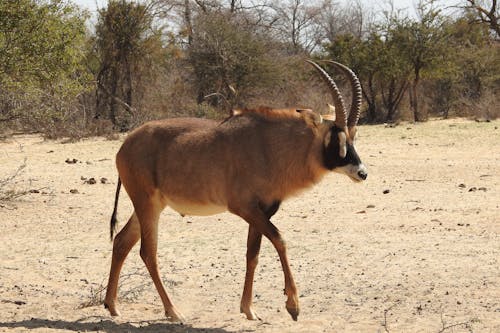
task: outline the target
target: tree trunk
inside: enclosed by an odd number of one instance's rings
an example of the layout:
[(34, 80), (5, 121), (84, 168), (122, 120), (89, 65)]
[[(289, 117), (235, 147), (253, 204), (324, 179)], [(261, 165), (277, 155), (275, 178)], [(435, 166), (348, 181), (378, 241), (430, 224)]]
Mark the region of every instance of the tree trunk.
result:
[(410, 91), (410, 105), (413, 113), (414, 121), (415, 122), (420, 122), (421, 120), (418, 107), (418, 102), (417, 91), (418, 85), (417, 87), (417, 82), (414, 81), (411, 86)]
[(400, 104), (408, 85), (406, 81), (398, 83), (396, 78), (392, 78), (389, 87), (389, 92), (387, 97), (385, 94), (382, 94), (384, 105), (387, 110), (386, 121), (391, 122), (395, 119), (396, 113), (398, 109)]
[(125, 102), (131, 107), (133, 107), (132, 101), (133, 97), (132, 76), (132, 73), (130, 64), (129, 64), (128, 60), (125, 61), (126, 71), (126, 85)]
[(420, 68), (419, 66), (415, 66), (415, 75), (414, 79), (410, 88), (410, 106), (412, 110), (415, 122), (419, 122), (422, 121), (419, 110), (418, 95), (418, 89), (420, 74)]
[(192, 45), (193, 36), (192, 21), (191, 10), (189, 0), (185, 0), (184, 5), (184, 17), (188, 38), (188, 45)]
[(371, 123), (375, 122), (376, 120), (376, 116), (377, 112), (376, 111), (376, 107), (375, 103), (370, 103), (372, 102), (367, 101), (368, 106), (367, 110), (368, 118), (368, 122)]
[(108, 71), (108, 67), (104, 65), (103, 64), (97, 76), (97, 88), (95, 92), (95, 112), (94, 119), (101, 119), (104, 113), (105, 116), (105, 111), (107, 103), (107, 101), (104, 97), (101, 91), (101, 89), (99, 89), (99, 84), (102, 84), (103, 81), (105, 81), (104, 77), (106, 74), (107, 69)]
[[(114, 126), (118, 125), (117, 124), (116, 118), (117, 114), (117, 108), (116, 101), (112, 98), (108, 97), (109, 101), (109, 118)], [(118, 71), (115, 66), (112, 71), (111, 86), (111, 87), (110, 91), (112, 96), (116, 96), (117, 94), (119, 77)]]
[(394, 102), (393, 104), (394, 98), (393, 99), (394, 91), (395, 81), (392, 77), (388, 86), (388, 91), (386, 94), (382, 88), (382, 99), (385, 109), (386, 107), (387, 113), (385, 119), (386, 122), (390, 122), (393, 120), (394, 112)]
[(368, 118), (368, 122), (372, 123), (376, 121), (377, 119), (376, 93), (374, 89), (373, 80), (373, 76), (371, 73), (368, 78), (367, 87), (362, 87), (363, 96), (368, 105), (367, 112)]

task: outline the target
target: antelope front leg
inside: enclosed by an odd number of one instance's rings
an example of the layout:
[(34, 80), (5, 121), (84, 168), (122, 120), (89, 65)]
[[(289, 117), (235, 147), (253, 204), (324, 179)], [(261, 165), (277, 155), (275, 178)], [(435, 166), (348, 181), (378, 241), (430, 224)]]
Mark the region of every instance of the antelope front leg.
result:
[(278, 253), (283, 268), (285, 283), (285, 294), (287, 295), (286, 308), (294, 320), (297, 320), (299, 312), (299, 303), (297, 293), (297, 289), (289, 265), (289, 263), (286, 252), (286, 245), (278, 229), (271, 222), (266, 215), (258, 205), (252, 205), (242, 209), (237, 207), (235, 208), (230, 208), (230, 211), (240, 216), (259, 232), (268, 238), (272, 243)]
[[(285, 289), (284, 293), (287, 295), (286, 308), (289, 313), (296, 322), (299, 314), (299, 302), (297, 292), (297, 288), (292, 275), (287, 256), (286, 251), (286, 246), (284, 241), (280, 236), (274, 240), (271, 240), (277, 251), (279, 255), (282, 266), (284, 272), (285, 284)], [(276, 229), (278, 232), (279, 233), (278, 229)]]
[(241, 301), (240, 310), (241, 312), (246, 314), (248, 320), (255, 320), (260, 319), (257, 315), (252, 308), (253, 289), (253, 285), (254, 275), (255, 269), (258, 263), (258, 257), (261, 244), (262, 234), (250, 225), (249, 227), (247, 243), (246, 264), (246, 269), (245, 282)]

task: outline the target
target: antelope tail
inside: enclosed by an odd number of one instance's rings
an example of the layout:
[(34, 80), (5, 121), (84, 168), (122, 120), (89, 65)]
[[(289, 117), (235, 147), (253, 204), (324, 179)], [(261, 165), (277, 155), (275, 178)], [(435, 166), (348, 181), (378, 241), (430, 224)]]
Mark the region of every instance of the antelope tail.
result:
[(117, 221), (117, 217), (116, 219), (117, 214), (117, 210), (119, 195), (121, 187), (121, 180), (119, 177), (118, 180), (116, 192), (115, 196), (114, 209), (111, 217), (110, 226), (110, 240), (113, 241), (113, 238), (116, 227)]

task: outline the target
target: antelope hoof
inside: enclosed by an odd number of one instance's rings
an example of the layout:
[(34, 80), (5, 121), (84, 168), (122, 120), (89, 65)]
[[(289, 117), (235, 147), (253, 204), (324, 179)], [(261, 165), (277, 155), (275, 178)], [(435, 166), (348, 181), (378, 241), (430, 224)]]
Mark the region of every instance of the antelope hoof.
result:
[(118, 310), (114, 304), (112, 305), (107, 304), (109, 303), (104, 303), (104, 306), (106, 310), (107, 308), (111, 316), (120, 316), (121, 314)]
[(294, 321), (297, 321), (299, 313), (299, 309), (298, 307), (294, 308), (287, 307), (287, 310), (291, 316)]
[(286, 303), (286, 308), (289, 313), (294, 321), (298, 321), (297, 320), (299, 313), (299, 303), (296, 295), (289, 297)]
[(166, 319), (171, 322), (178, 322), (183, 323), (186, 321), (184, 317), (180, 312), (173, 308), (168, 310), (165, 313)]
[(248, 320), (261, 320), (261, 318), (255, 313), (251, 307), (245, 307), (245, 309), (242, 305), (240, 308), (240, 312), (245, 314)]

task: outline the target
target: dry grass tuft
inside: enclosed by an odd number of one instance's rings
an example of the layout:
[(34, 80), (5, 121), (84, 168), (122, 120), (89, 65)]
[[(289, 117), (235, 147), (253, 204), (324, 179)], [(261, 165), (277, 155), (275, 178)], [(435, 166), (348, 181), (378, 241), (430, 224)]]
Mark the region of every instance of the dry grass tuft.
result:
[(26, 157), (22, 164), (9, 176), (3, 179), (0, 179), (0, 207), (6, 207), (1, 203), (14, 200), (29, 193), (29, 191), (25, 190), (18, 190), (12, 186), (15, 181), (16, 177), (20, 175), (26, 167)]

